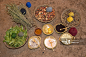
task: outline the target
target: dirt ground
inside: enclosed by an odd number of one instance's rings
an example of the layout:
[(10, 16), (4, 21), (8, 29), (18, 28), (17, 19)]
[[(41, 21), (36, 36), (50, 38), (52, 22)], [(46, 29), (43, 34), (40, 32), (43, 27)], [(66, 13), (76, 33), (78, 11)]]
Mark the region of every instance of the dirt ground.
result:
[[(80, 25), (76, 27), (78, 31), (78, 33), (75, 37), (77, 38), (75, 39), (85, 39), (86, 37), (86, 0), (0, 0), (0, 57), (85, 57), (86, 55), (86, 45), (68, 45), (70, 46), (62, 45), (60, 43), (59, 38), (61, 34), (57, 34), (54, 30), (54, 33), (50, 36), (54, 36), (57, 40), (57, 48), (56, 46), (54, 53), (52, 50), (46, 49), (43, 43), (43, 41), (45, 38), (47, 36), (42, 33), (41, 35), (42, 41), (41, 39), (42, 44), (41, 42), (41, 48), (36, 49), (34, 50), (30, 50), (28, 47), (27, 43), (22, 47), (18, 49), (14, 49), (13, 51), (13, 49), (9, 49), (5, 46), (3, 42), (5, 34), (5, 33), (7, 30), (8, 29), (12, 26), (18, 25), (14, 22), (13, 23), (11, 17), (7, 14), (5, 6), (5, 4), (13, 3), (13, 2), (17, 4), (20, 2), (22, 2), (25, 6), (26, 2), (31, 2), (32, 5), (30, 9), (33, 16), (34, 10), (35, 8), (40, 5), (47, 4), (53, 7), (56, 11), (56, 18), (51, 22), (49, 23), (52, 24), (54, 26), (56, 24), (61, 23), (61, 13), (66, 9), (71, 8), (77, 10), (77, 12), (79, 12), (81, 17), (81, 21)], [(29, 37), (34, 36), (35, 36), (34, 31), (35, 28), (33, 27), (32, 29), (28, 31), (28, 33)], [(37, 21), (35, 23), (39, 28), (43, 28), (41, 27), (46, 23), (42, 23), (35, 19), (33, 20)]]

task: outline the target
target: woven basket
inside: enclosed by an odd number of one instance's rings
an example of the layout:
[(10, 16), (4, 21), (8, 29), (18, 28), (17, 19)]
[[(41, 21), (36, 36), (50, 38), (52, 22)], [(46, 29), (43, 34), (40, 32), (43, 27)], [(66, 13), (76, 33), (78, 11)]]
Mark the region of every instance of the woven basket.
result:
[[(79, 25), (81, 20), (80, 14), (75, 10), (73, 9), (67, 9), (63, 11), (61, 15), (61, 20), (63, 24), (69, 27), (75, 27)], [(68, 16), (68, 15), (70, 12), (74, 12), (74, 16), (73, 21), (69, 23), (67, 20)]]
[[(52, 20), (46, 21), (39, 20), (35, 17), (37, 20), (41, 22), (46, 23), (50, 22), (54, 19), (55, 19), (56, 13), (55, 14), (54, 18), (52, 18)], [(34, 16), (35, 16), (35, 12), (39, 7), (44, 6), (42, 7), (48, 6), (48, 7), (50, 6), (45, 4), (37, 7), (36, 8), (34, 11)], [(53, 9), (55, 10), (54, 7)]]
[(4, 42), (5, 46), (10, 49), (16, 49), (20, 48), (24, 46), (28, 40), (29, 37), (27, 37), (25, 42), (22, 46), (18, 47), (13, 47), (9, 46), (6, 42)]

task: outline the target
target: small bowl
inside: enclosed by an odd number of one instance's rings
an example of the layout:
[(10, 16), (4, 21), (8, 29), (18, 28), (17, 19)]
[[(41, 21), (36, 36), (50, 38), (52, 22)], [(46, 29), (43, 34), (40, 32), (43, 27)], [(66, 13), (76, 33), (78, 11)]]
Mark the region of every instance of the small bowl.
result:
[[(69, 45), (73, 43), (71, 43), (75, 38), (75, 37), (71, 35), (72, 34), (65, 32), (67, 33), (64, 33), (60, 36), (59, 41), (63, 43), (65, 45)], [(70, 42), (69, 43), (69, 41), (70, 41)]]
[[(55, 45), (53, 46), (54, 49), (57, 46), (57, 41), (56, 38), (54, 38), (53, 36), (48, 36), (44, 40), (44, 46), (49, 49), (52, 49), (51, 44), (48, 42), (48, 38), (50, 40), (51, 38), (55, 42), (53, 44)], [(49, 44), (50, 46), (48, 47)], [(47, 41), (46, 41), (47, 38)], [(47, 43), (46, 43), (47, 42)]]
[[(29, 38), (28, 43), (28, 48), (31, 49), (36, 49), (40, 47), (41, 41), (41, 37), (39, 36), (33, 36)], [(32, 41), (35, 39), (36, 42)]]
[[(40, 28), (36, 28), (34, 33), (36, 33), (34, 34), (38, 36), (41, 35), (42, 31)], [(39, 31), (38, 32), (38, 30), (39, 30)]]
[[(53, 26), (51, 24), (46, 24), (42, 27), (42, 30), (44, 34), (49, 35), (52, 34), (54, 30)], [(48, 31), (49, 28), (50, 30)], [(49, 32), (50, 31), (50, 32)]]
[[(67, 29), (59, 30), (62, 28), (66, 28), (66, 26), (61, 23), (57, 24), (55, 26), (55, 31), (60, 34), (62, 34), (67, 31)], [(59, 27), (56, 26), (58, 25)], [(63, 26), (60, 26), (61, 25)], [(57, 30), (56, 28), (57, 27)]]

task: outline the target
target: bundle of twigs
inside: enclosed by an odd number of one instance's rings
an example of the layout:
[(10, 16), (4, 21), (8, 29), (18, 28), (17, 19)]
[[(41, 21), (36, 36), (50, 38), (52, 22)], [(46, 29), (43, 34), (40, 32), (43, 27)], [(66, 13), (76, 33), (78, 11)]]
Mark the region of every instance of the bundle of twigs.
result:
[[(19, 23), (26, 27), (27, 29), (31, 29), (29, 28), (33, 27), (33, 19), (32, 19), (30, 11), (27, 10), (27, 7), (22, 4), (19, 5), (21, 8), (24, 7), (26, 9), (26, 13), (28, 14), (24, 15), (20, 12), (20, 11), (19, 7), (15, 4), (9, 4), (11, 5), (6, 5), (7, 10), (8, 12), (12, 17), (13, 21), (16, 21), (14, 22)], [(22, 6), (22, 7), (21, 7), (21, 6)]]

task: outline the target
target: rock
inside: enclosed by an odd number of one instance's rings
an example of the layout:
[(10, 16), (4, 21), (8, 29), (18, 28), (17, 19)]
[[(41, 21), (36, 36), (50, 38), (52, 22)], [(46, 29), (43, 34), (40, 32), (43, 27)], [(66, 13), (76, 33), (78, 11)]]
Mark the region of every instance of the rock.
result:
[(47, 7), (46, 10), (48, 12), (52, 12), (52, 7)]
[(21, 37), (25, 34), (23, 32), (19, 32), (18, 35), (20, 37)]
[(23, 15), (27, 14), (26, 13), (26, 10), (23, 8), (20, 10)]

